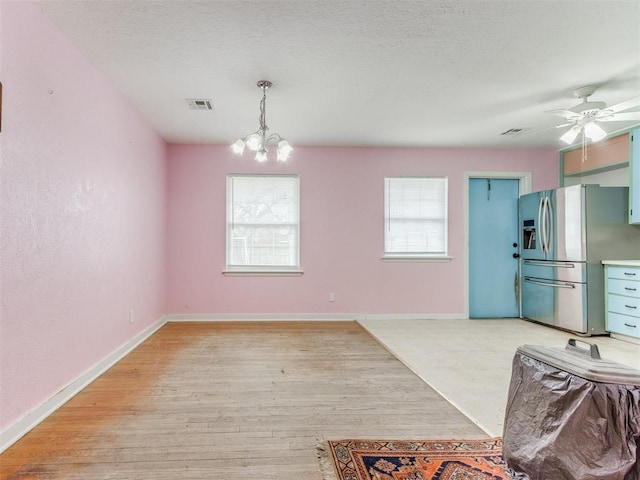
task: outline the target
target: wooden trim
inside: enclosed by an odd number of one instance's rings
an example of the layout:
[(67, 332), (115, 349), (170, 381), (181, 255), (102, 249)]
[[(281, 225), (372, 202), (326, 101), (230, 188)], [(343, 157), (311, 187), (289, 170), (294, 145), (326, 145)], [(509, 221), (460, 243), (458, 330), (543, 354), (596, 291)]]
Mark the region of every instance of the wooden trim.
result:
[(583, 161), (581, 147), (562, 153), (563, 168), (565, 176), (577, 175), (582, 173), (610, 168), (613, 166), (622, 166), (629, 162), (629, 141), (630, 137), (629, 132), (595, 143), (589, 144), (586, 149), (586, 157)]

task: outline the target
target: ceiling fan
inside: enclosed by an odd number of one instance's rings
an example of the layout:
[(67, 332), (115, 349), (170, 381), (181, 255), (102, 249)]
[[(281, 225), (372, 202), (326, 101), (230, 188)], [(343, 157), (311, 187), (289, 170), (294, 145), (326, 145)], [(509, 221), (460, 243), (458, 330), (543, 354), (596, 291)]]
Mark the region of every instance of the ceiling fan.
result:
[(601, 122), (640, 121), (640, 111), (633, 111), (627, 112), (627, 110), (640, 106), (640, 96), (634, 97), (609, 107), (603, 102), (588, 101), (588, 97), (597, 90), (598, 86), (591, 85), (578, 88), (572, 91), (574, 96), (582, 100), (580, 104), (568, 109), (551, 110), (545, 112), (565, 118), (566, 123), (554, 127), (559, 128), (571, 126), (559, 139), (566, 143), (571, 145), (582, 131), (584, 136), (592, 141), (598, 141), (606, 136), (606, 131), (598, 124)]

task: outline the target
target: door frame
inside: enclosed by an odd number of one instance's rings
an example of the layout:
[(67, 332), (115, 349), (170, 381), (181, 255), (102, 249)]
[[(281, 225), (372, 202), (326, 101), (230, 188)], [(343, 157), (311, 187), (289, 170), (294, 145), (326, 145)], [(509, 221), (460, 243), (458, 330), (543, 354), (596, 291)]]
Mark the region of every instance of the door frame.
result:
[(463, 202), (463, 230), (464, 274), (464, 314), (467, 319), (469, 318), (469, 184), (471, 179), (511, 179), (518, 180), (519, 190), (519, 195), (530, 193), (532, 188), (532, 176), (531, 172), (511, 172), (489, 171), (466, 171), (464, 175)]

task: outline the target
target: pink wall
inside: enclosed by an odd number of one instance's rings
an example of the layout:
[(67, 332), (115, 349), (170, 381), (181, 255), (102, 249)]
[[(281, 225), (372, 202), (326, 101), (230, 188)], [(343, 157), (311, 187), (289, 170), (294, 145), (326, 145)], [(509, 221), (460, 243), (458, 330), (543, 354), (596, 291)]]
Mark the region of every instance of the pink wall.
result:
[[(10, 426), (166, 313), (319, 313), (460, 313), (463, 309), (463, 187), (465, 171), (532, 171), (535, 189), (557, 186), (557, 152), (551, 151), (428, 149), (297, 148), (289, 164), (256, 164), (250, 157), (233, 158), (226, 146), (167, 146), (77, 50), (30, 2), (0, 2), (1, 77), (3, 84), (3, 117), (1, 134), (0, 223), (0, 430)], [(225, 277), (221, 273), (225, 265), (225, 178), (228, 173), (298, 173), (301, 179), (302, 211), (302, 267), (306, 273), (300, 277)], [(391, 175), (445, 175), (449, 177), (450, 254), (454, 257), (450, 263), (382, 263), (383, 177)], [(335, 292), (336, 302), (328, 302), (328, 292)], [(129, 323), (129, 310), (134, 310), (134, 324)]]
[[(286, 313), (359, 314), (412, 313), (457, 314), (464, 312), (463, 190), (466, 171), (492, 171), (533, 172), (533, 190), (556, 187), (558, 180), (557, 151), (547, 150), (401, 149), (397, 148), (296, 148), (291, 160), (285, 165), (271, 161), (258, 165), (250, 156), (234, 157), (228, 147), (171, 145), (169, 149), (168, 284), (168, 312), (176, 314), (217, 314)], [(225, 180), (228, 173), (294, 173), (300, 175), (301, 201), (301, 264), (305, 274), (300, 277), (227, 277), (221, 274), (225, 266)], [(449, 180), (449, 248), (453, 261), (446, 263), (393, 263), (381, 261), (383, 246), (383, 180), (385, 176), (406, 176), (410, 175), (448, 176)], [(328, 292), (335, 292), (335, 302), (328, 302)]]
[[(2, 151), (0, 213), (1, 270), (0, 333), (0, 429), (9, 426), (162, 316), (165, 298), (166, 144), (152, 131), (116, 90), (30, 2), (2, 2), (1, 22), (3, 113), (0, 143)], [(134, 324), (129, 324), (129, 309), (134, 309)]]

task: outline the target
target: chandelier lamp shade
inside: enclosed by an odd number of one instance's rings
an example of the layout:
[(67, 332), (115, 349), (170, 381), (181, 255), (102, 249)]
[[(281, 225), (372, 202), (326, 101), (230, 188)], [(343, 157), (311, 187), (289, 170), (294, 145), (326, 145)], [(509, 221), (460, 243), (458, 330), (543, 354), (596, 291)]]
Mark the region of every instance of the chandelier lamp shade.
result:
[(257, 86), (262, 89), (263, 95), (260, 104), (259, 129), (237, 140), (231, 147), (234, 153), (242, 155), (246, 147), (255, 153), (255, 160), (259, 162), (263, 162), (267, 161), (268, 144), (275, 144), (277, 147), (277, 161), (285, 162), (288, 159), (293, 149), (287, 141), (277, 133), (268, 134), (268, 128), (266, 124), (266, 92), (273, 84), (269, 81), (265, 80), (257, 81)]

